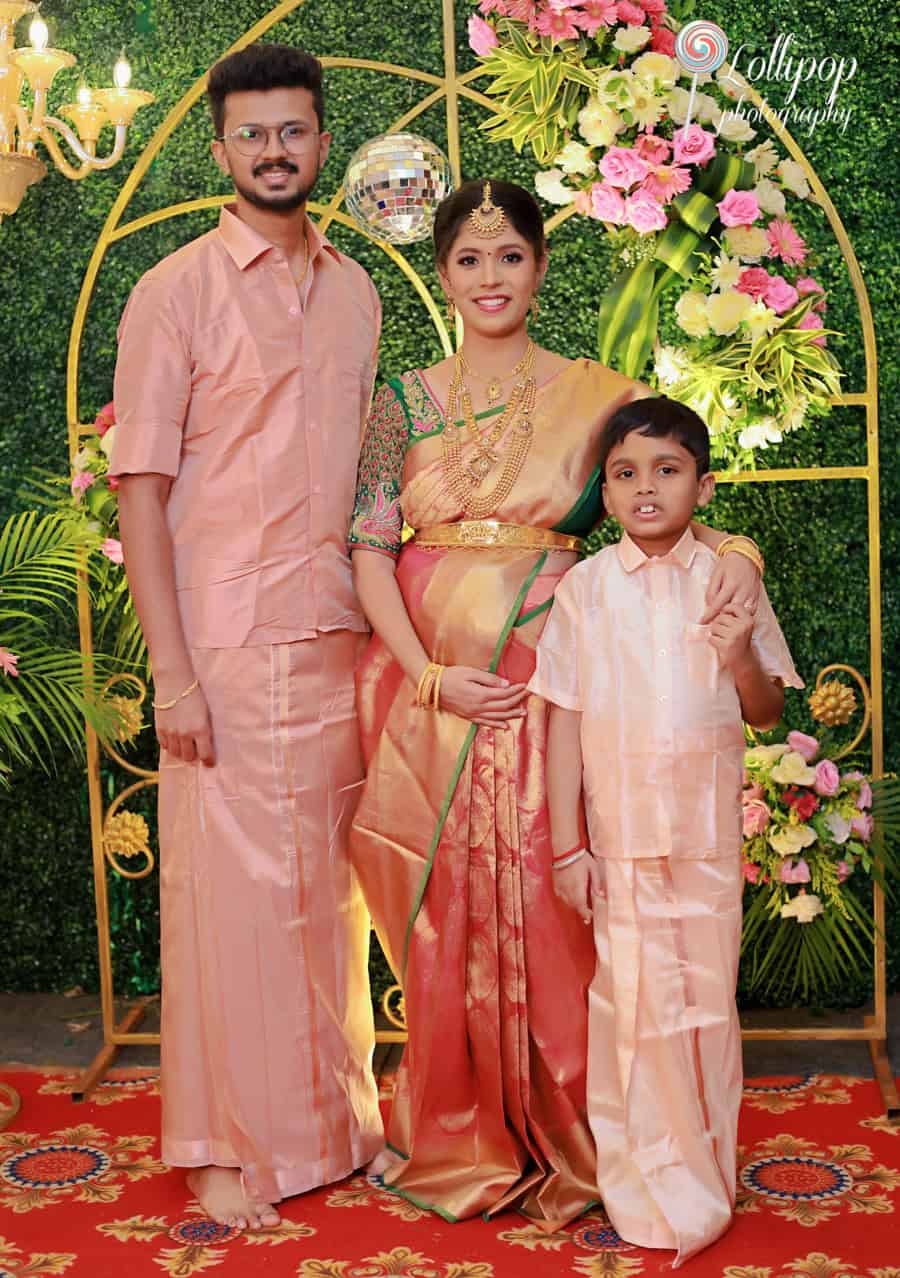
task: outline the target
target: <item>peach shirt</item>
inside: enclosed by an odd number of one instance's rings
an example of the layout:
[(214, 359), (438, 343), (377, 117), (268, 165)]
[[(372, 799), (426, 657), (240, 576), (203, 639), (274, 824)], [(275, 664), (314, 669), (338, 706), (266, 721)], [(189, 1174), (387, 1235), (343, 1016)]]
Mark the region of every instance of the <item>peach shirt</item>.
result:
[[(562, 580), (538, 647), (536, 671), (528, 688), (559, 706), (581, 712), (585, 804), (593, 854), (614, 859), (657, 858), (704, 859), (738, 852), (741, 846), (740, 810), (744, 745), (741, 711), (733, 676), (721, 667), (708, 638), (709, 625), (700, 625), (706, 588), (717, 562), (714, 551), (696, 541), (689, 527), (668, 555), (648, 558), (625, 533), (622, 540), (572, 568)], [(765, 673), (793, 687), (803, 687), (770, 604), (763, 590), (754, 627), (752, 645)]]
[(226, 208), (217, 228), (175, 252), (142, 277), (130, 297), (120, 325), (114, 399), (118, 424), (111, 474), (159, 473), (173, 478), (166, 512), (174, 543), (176, 586), (186, 637), (191, 648), (234, 647), (292, 641), (334, 629), (367, 629), (354, 594), (346, 542), (355, 489), (359, 446), (371, 396), (381, 311), (373, 284), (363, 268), (330, 245), (307, 219), (311, 263), (299, 292), (285, 255)]

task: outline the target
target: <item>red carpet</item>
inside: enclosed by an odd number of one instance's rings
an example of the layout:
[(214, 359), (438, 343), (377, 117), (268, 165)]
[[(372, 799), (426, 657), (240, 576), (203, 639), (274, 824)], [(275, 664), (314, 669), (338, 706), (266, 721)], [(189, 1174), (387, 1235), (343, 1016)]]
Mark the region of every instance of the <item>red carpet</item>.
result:
[[(158, 1160), (158, 1092), (154, 1078), (114, 1074), (89, 1103), (75, 1106), (64, 1092), (65, 1075), (34, 1072), (3, 1075), (22, 1095), (22, 1110), (10, 1129), (0, 1133), (0, 1278), (36, 1278), (64, 1273), (69, 1278), (182, 1278), (201, 1273), (217, 1278), (479, 1278), (651, 1278), (669, 1272), (673, 1253), (644, 1251), (621, 1243), (599, 1212), (554, 1237), (541, 1234), (512, 1212), (488, 1224), (480, 1220), (451, 1225), (388, 1194), (361, 1176), (288, 1202), (280, 1230), (240, 1236), (199, 1216), (187, 1197), (182, 1173), (169, 1171)], [(900, 1129), (886, 1125), (876, 1084), (851, 1078), (818, 1076), (811, 1079), (751, 1080), (742, 1112), (738, 1215), (734, 1227), (722, 1240), (682, 1268), (688, 1278), (900, 1278)]]

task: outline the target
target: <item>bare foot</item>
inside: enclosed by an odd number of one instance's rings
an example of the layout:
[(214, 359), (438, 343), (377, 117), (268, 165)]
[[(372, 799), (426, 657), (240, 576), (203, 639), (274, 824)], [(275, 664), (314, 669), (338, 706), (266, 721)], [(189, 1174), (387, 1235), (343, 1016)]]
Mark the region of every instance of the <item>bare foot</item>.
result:
[(273, 1205), (267, 1203), (248, 1200), (251, 1213), (255, 1214), (258, 1223), (251, 1224), (251, 1228), (275, 1229), (281, 1224), (281, 1217)]
[(257, 1212), (249, 1210), (242, 1185), (241, 1174), (238, 1169), (212, 1166), (189, 1170), (187, 1177), (187, 1183), (206, 1215), (218, 1223), (237, 1229), (259, 1228)]

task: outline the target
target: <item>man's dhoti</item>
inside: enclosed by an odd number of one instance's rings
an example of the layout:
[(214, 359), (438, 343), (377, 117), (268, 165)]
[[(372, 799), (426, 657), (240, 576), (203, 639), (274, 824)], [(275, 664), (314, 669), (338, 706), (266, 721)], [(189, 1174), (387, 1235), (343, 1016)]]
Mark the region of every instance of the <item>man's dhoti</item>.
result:
[(192, 661), (210, 707), (216, 750), (215, 767), (181, 763), (163, 755), (160, 772), (160, 818), (163, 1002), (162, 1006), (163, 1160), (176, 1166), (240, 1166), (252, 1193), (271, 1202), (341, 1178), (368, 1161), (382, 1147), (382, 1130), (371, 1064), (374, 1035), (367, 969), (369, 920), (346, 854), (346, 838), (363, 778), (354, 705), (353, 667), (361, 636), (339, 630), (305, 641), (269, 646), (193, 650)]
[(588, 1116), (597, 1147), (598, 1183), (610, 1221), (622, 1238), (639, 1246), (678, 1249), (676, 1265), (716, 1239), (730, 1224), (735, 1196), (737, 1120), (742, 1088), (741, 1042), (735, 995), (741, 928), (741, 875), (739, 857), (735, 855), (710, 860), (648, 859), (599, 861), (606, 894), (595, 893), (594, 925), (598, 964), (589, 995)]

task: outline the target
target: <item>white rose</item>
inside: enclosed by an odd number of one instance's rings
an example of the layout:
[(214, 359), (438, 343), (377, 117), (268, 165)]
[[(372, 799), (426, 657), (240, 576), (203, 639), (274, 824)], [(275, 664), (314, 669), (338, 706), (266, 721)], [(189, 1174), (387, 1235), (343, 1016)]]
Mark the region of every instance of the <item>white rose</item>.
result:
[(681, 295), (675, 307), (676, 318), (679, 325), (690, 337), (704, 337), (709, 331), (709, 324), (707, 316), (707, 296), (697, 291), (687, 291)]
[(111, 459), (112, 450), (117, 429), (117, 425), (113, 425), (104, 435), (100, 440), (100, 447), (107, 459)]
[(760, 764), (766, 767), (778, 761), (790, 748), (787, 741), (770, 745), (763, 745), (752, 747), (745, 752), (745, 764)]
[(778, 165), (777, 172), (784, 186), (799, 198), (804, 199), (810, 195), (810, 188), (803, 169), (799, 163), (789, 159), (784, 159)]
[(651, 37), (650, 28), (642, 25), (638, 26), (621, 27), (617, 32), (613, 42), (615, 48), (621, 52), (628, 53), (633, 53), (644, 47)]
[(679, 71), (679, 64), (672, 58), (664, 53), (651, 51), (643, 54), (635, 60), (631, 69), (636, 77), (651, 83), (655, 82), (659, 87), (672, 88), (676, 83)]
[(767, 139), (752, 150), (747, 152), (744, 158), (754, 165), (756, 178), (765, 177), (774, 170), (778, 162), (778, 153), (771, 139)]
[(757, 447), (765, 449), (771, 443), (777, 443), (781, 441), (782, 435), (773, 417), (767, 417), (747, 427), (740, 432), (738, 442), (742, 448), (752, 449)]
[(803, 824), (787, 825), (768, 835), (768, 841), (771, 847), (783, 857), (795, 856), (800, 854), (805, 848), (811, 846), (817, 839), (815, 831), (807, 825)]
[(590, 147), (607, 147), (613, 144), (617, 135), (626, 127), (625, 121), (614, 111), (604, 106), (594, 98), (578, 114), (578, 125), (581, 135)]
[(94, 454), (86, 448), (80, 448), (72, 460), (72, 469), (76, 472), (83, 471), (89, 468), (90, 464), (94, 459)]
[(561, 169), (555, 168), (550, 170), (539, 172), (535, 175), (534, 182), (536, 191), (541, 198), (550, 203), (558, 205), (568, 205), (574, 199), (576, 192), (564, 185), (563, 179), (564, 175)]
[(756, 131), (752, 128), (744, 117), (736, 115), (733, 111), (728, 110), (719, 113), (718, 117), (713, 122), (719, 136), (733, 142), (740, 142), (751, 141), (756, 135)]
[(808, 924), (817, 916), (824, 913), (824, 908), (819, 897), (813, 893), (801, 893), (781, 907), (781, 918), (795, 917), (799, 924)]
[(566, 144), (556, 158), (559, 168), (567, 175), (577, 174), (589, 176), (595, 171), (595, 165), (590, 156), (589, 148), (573, 140)]
[(695, 97), (695, 118), (702, 123), (712, 123), (720, 113), (721, 109), (715, 98), (708, 94), (698, 93)]
[(716, 335), (730, 335), (734, 333), (752, 306), (752, 299), (746, 294), (732, 288), (720, 293), (714, 293), (707, 301), (706, 311), (710, 326)]
[(623, 110), (629, 108), (634, 90), (638, 87), (639, 82), (631, 71), (626, 68), (612, 67), (606, 69), (598, 78), (597, 96), (606, 106)]
[(690, 95), (689, 91), (678, 87), (670, 91), (667, 98), (668, 111), (675, 124), (683, 125), (687, 118)]
[(804, 397), (800, 397), (797, 401), (790, 406), (784, 418), (783, 425), (783, 431), (788, 432), (798, 429), (803, 423), (805, 419), (808, 406), (808, 400)]
[(727, 254), (723, 253), (716, 257), (715, 264), (712, 270), (711, 275), (714, 285), (721, 291), (734, 287), (738, 282), (743, 271), (743, 267), (737, 258), (730, 258)]
[(764, 212), (782, 218), (786, 212), (786, 202), (781, 188), (767, 178), (761, 178), (754, 189), (760, 209)]
[(757, 262), (768, 253), (769, 243), (765, 232), (762, 228), (753, 226), (738, 226), (729, 228), (725, 234), (725, 244), (729, 253), (738, 257), (744, 262)]
[(716, 73), (716, 77), (719, 89), (730, 99), (735, 101), (746, 95), (749, 89), (749, 85), (745, 78), (727, 63), (723, 63)]

